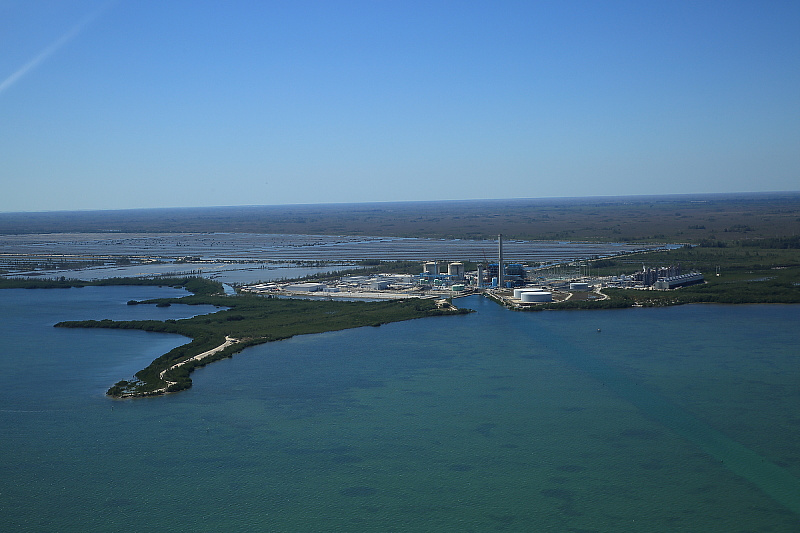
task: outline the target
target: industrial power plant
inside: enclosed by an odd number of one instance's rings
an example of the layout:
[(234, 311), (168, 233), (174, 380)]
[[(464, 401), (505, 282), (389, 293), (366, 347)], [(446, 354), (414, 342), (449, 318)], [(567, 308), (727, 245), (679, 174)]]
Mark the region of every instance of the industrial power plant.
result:
[(419, 274), (383, 274), (342, 276), (337, 281), (315, 282), (276, 282), (251, 285), (243, 288), (245, 292), (268, 295), (322, 298), (369, 299), (426, 298), (446, 299), (477, 293), (489, 296), (510, 307), (527, 307), (573, 299), (600, 300), (607, 298), (600, 290), (604, 287), (623, 287), (653, 290), (669, 290), (692, 284), (704, 282), (703, 275), (697, 272), (682, 273), (680, 265), (657, 268), (645, 268), (631, 275), (602, 277), (590, 276), (579, 268), (575, 261), (556, 265), (529, 265), (504, 261), (503, 235), (497, 235), (497, 262), (492, 262), (485, 258), (483, 262), (422, 260)]

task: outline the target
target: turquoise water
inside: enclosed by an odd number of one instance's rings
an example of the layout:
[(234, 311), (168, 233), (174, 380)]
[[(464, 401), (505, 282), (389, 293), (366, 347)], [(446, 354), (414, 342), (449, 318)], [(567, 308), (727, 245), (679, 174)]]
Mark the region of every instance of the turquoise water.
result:
[(0, 376), (0, 530), (31, 531), (188, 530), (346, 531), (799, 531), (800, 515), (800, 306), (698, 306), (594, 312), (515, 313), (476, 296), (456, 301), (479, 312), (465, 316), (434, 318), (297, 338), (255, 347), (195, 372), (193, 389), (167, 397), (113, 402), (102, 395), (108, 385), (131, 374), (184, 338), (139, 332), (55, 329), (51, 324), (64, 319), (158, 317), (161, 312), (194, 314), (198, 309), (123, 305), (157, 288), (87, 288), (66, 290), (0, 291), (3, 372)]

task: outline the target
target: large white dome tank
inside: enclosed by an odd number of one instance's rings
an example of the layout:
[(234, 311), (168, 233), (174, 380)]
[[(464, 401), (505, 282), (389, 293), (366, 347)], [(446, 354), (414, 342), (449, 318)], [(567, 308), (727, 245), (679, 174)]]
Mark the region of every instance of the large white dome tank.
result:
[(552, 293), (545, 291), (530, 291), (528, 292), (523, 292), (521, 295), (521, 301), (524, 303), (537, 303), (552, 302)]
[(540, 288), (526, 287), (522, 287), (524, 288), (515, 288), (513, 292), (513, 297), (516, 299), (521, 299), (521, 295), (526, 292), (543, 292), (544, 290)]

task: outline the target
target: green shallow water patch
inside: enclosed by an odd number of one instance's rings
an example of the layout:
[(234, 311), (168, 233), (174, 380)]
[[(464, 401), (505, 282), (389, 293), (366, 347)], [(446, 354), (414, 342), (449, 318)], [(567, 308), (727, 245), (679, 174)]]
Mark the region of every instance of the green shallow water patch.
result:
[[(236, 414), (216, 420), (223, 434), (230, 423), (230, 440), (264, 458), (254, 470), (260, 479), (279, 479), (281, 483), (247, 487), (265, 494), (262, 523), (274, 529), (312, 529), (325, 522), (327, 529), (377, 531), (446, 529), (528, 531), (533, 527), (555, 530), (675, 530), (729, 531), (738, 529), (792, 531), (797, 518), (695, 445), (649, 417), (594, 376), (564, 360), (559, 338), (539, 330), (534, 341), (519, 332), (532, 323), (508, 324), (509, 313), (477, 322), (470, 317), (448, 321), (446, 336), (423, 321), (310, 337), (258, 348), (244, 359), (225, 362), (224, 377), (205, 369), (214, 385), (210, 391), (201, 377), (190, 395), (223, 394), (227, 385), (238, 387), (226, 412)], [(261, 399), (233, 398), (260, 382)]]
[[(648, 377), (648, 371), (652, 371), (640, 357), (639, 374), (628, 375), (604, 361), (604, 357), (596, 355), (596, 351), (610, 352), (607, 347), (601, 348), (586, 346), (585, 337), (578, 343), (551, 328), (552, 343), (561, 358), (597, 381), (603, 383), (609, 390), (640, 410), (642, 414), (692, 443), (718, 461), (732, 472), (750, 482), (800, 518), (800, 480), (787, 469), (776, 464), (752, 449), (731, 438), (694, 414), (639, 378)], [(628, 338), (627, 350), (634, 353), (637, 349), (636, 345)], [(645, 344), (640, 344), (638, 349), (646, 354), (650, 348)], [(702, 382), (703, 374), (692, 376), (696, 383)], [(747, 373), (749, 367), (744, 364), (739, 373)], [(651, 381), (658, 382), (663, 368)], [(663, 350), (663, 345), (655, 344), (653, 350)], [(598, 345), (607, 338), (597, 336)], [(685, 350), (685, 346), (678, 346), (677, 350)], [(710, 332), (706, 328), (706, 339)]]

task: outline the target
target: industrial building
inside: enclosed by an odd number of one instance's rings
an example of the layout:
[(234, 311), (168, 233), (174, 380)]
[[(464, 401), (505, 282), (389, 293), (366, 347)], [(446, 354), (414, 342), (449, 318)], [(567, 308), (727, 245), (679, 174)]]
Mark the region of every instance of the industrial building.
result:
[(635, 273), (632, 277), (635, 282), (640, 285), (646, 287), (651, 287), (658, 290), (672, 289), (685, 286), (704, 282), (704, 278), (702, 274), (694, 272), (683, 274), (680, 265), (672, 265), (668, 267), (661, 267), (657, 269), (643, 267), (642, 271)]
[(703, 274), (696, 272), (658, 279), (653, 285), (653, 289), (665, 290), (677, 288), (704, 282)]
[(455, 279), (463, 279), (465, 274), (464, 267), (463, 263), (459, 262), (453, 262), (448, 265), (448, 275)]
[(465, 280), (465, 271), (464, 264), (460, 262), (452, 262), (447, 265), (447, 274), (440, 273), (439, 263), (430, 261), (423, 263), (423, 272), (419, 274), (418, 281), (419, 285), (440, 286), (451, 285)]
[(527, 276), (526, 268), (521, 264), (506, 264), (503, 255), (503, 239), (502, 235), (498, 235), (498, 263), (487, 263), (485, 271), (479, 266), (477, 283), (478, 287), (489, 286), (496, 288), (509, 288), (521, 286), (525, 283)]
[(386, 290), (391, 286), (391, 281), (387, 280), (380, 279), (376, 279), (369, 282), (369, 288), (373, 290)]
[(284, 286), (284, 290), (294, 292), (314, 292), (323, 291), (326, 286), (321, 283), (295, 283)]
[(643, 267), (642, 271), (635, 273), (633, 276), (634, 281), (638, 282), (647, 287), (652, 286), (660, 279), (681, 276), (681, 265), (667, 267), (661, 267), (657, 269)]
[(433, 261), (434, 262), (428, 262), (424, 263), (423, 268), (423, 273), (432, 276), (439, 276), (439, 266), (437, 262)]
[(508, 264), (504, 265), (503, 273), (500, 277), (499, 267), (499, 263), (489, 263), (486, 268), (483, 281), (487, 284), (491, 284), (491, 286), (508, 288), (521, 285), (526, 279), (526, 272), (524, 266), (520, 264)]

